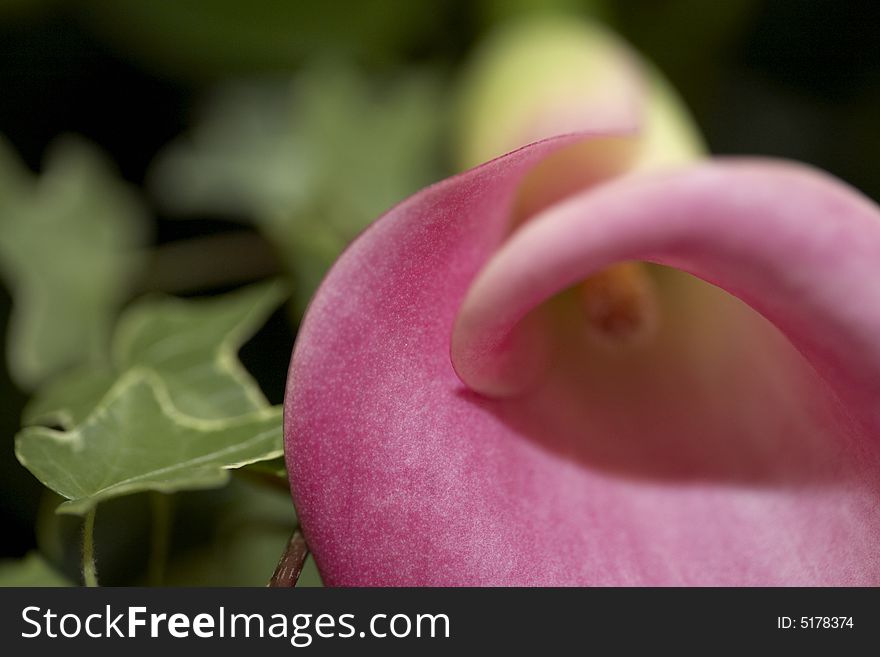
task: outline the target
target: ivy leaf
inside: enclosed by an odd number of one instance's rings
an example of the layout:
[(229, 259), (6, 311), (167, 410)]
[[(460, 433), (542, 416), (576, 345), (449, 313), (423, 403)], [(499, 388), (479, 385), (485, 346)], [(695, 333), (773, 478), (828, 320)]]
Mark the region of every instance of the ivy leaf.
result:
[(145, 238), (144, 213), (134, 193), (118, 179), (111, 167), (93, 147), (78, 139), (66, 138), (56, 142), (50, 150), (43, 175), (37, 179), (24, 169), (5, 142), (0, 139), (0, 271), (10, 286), (14, 301), (8, 336), (7, 357), (15, 382), (30, 390), (53, 373), (95, 356), (105, 349), (112, 320), (142, 260), (139, 249)]
[(281, 407), (271, 407), (256, 383), (236, 358), (237, 349), (263, 322), (284, 296), (283, 288), (277, 281), (255, 285), (223, 296), (193, 300), (151, 296), (132, 305), (121, 317), (113, 341), (111, 364), (107, 369), (80, 368), (62, 376), (43, 388), (25, 412), (25, 422), (59, 423), (66, 431), (39, 426), (27, 427), (16, 438), (16, 453), (20, 462), (48, 487), (69, 500), (59, 507), (59, 512), (82, 514), (103, 499), (145, 490), (170, 491), (221, 486), (229, 479), (227, 470), (281, 456)]
[(74, 585), (49, 565), (39, 553), (33, 551), (20, 560), (0, 560), (0, 587), (67, 587)]
[(259, 462), (252, 465), (247, 468), (247, 473), (255, 477), (263, 479), (268, 482), (273, 482), (281, 484), (281, 488), (287, 488), (288, 476), (285, 461), (283, 457), (278, 457), (280, 458)]
[(35, 395), (27, 404), (22, 414), (22, 424), (27, 425), (42, 424), (59, 426), (71, 429), (84, 420), (112, 385), (116, 378), (115, 374), (107, 368), (83, 366), (65, 372), (55, 377), (39, 388)]
[(156, 374), (178, 412), (202, 419), (228, 418), (269, 407), (257, 384), (236, 358), (237, 350), (258, 328), (285, 296), (284, 288), (278, 281), (254, 285), (219, 297), (190, 300), (161, 296), (151, 296), (134, 303), (120, 318), (113, 340), (112, 368), (83, 367), (62, 375), (40, 390), (24, 412), (24, 424), (53, 423), (71, 430), (84, 420), (117, 379), (133, 368), (147, 368)]
[(257, 384), (236, 357), (238, 349), (263, 323), (284, 297), (284, 286), (277, 282), (254, 285), (220, 297), (196, 300), (184, 300), (171, 297), (155, 297), (146, 299), (130, 308), (120, 320), (113, 342), (113, 359), (119, 371), (135, 367), (149, 367), (158, 374), (175, 406), (180, 412), (199, 418), (209, 419), (232, 417), (268, 407), (268, 403)]
[(228, 482), (230, 469), (279, 456), (282, 452), (281, 407), (264, 408), (232, 418), (200, 419), (181, 413), (172, 401), (160, 377), (150, 369), (135, 368), (126, 373), (111, 389), (86, 420), (72, 430), (60, 431), (44, 427), (27, 427), (16, 436), (16, 454), (20, 462), (48, 487), (69, 500), (58, 507), (60, 513), (84, 514), (102, 500), (145, 490), (165, 492), (218, 487)]
[(439, 139), (443, 116), (441, 87), (428, 75), (404, 79), (391, 86), (372, 84), (354, 71), (340, 66), (318, 66), (289, 81), (266, 81), (228, 87), (217, 95), (194, 133), (172, 144), (158, 159), (150, 183), (169, 210), (185, 214), (220, 213), (251, 220), (277, 245), (296, 281), (294, 292), (301, 311), (328, 267), (349, 241), (386, 208), (440, 176)]

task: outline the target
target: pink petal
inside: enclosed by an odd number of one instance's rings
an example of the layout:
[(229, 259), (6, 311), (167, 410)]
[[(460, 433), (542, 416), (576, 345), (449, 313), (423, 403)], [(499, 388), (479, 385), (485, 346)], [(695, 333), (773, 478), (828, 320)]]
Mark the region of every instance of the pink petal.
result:
[(453, 343), (453, 361), (461, 378), (473, 389), (491, 394), (503, 382), (491, 381), (494, 370), (511, 368), (503, 360), (533, 359), (538, 345), (528, 343), (525, 355), (501, 349), (511, 341), (511, 328), (541, 301), (617, 261), (640, 260), (675, 266), (734, 293), (778, 325), (871, 430), (880, 432), (880, 266), (880, 212), (870, 200), (826, 175), (792, 163), (730, 159), (666, 174), (623, 179), (569, 199), (522, 228), (492, 259), (472, 286), (459, 316)]
[[(880, 388), (880, 300), (872, 282), (880, 278), (880, 220), (876, 209), (846, 186), (787, 164), (713, 163), (661, 177), (634, 176), (598, 187), (537, 216), (502, 245), (516, 183), (529, 167), (568, 140), (541, 142), (420, 192), (377, 222), (343, 255), (317, 294), (302, 327), (290, 368), (285, 419), (286, 447), (294, 501), (321, 572), (329, 585), (478, 584), (880, 584), (878, 489), (878, 392)], [(556, 365), (548, 348), (545, 375), (515, 399), (481, 397), (462, 385), (450, 362), (450, 337), (464, 298), (452, 355), (466, 382), (490, 392), (510, 381), (507, 364), (529, 353), (503, 344), (541, 345), (545, 334), (508, 333), (530, 308), (583, 276), (619, 259), (648, 259), (685, 269), (738, 295), (784, 330), (790, 343), (748, 306), (689, 278), (674, 284), (658, 350), (581, 362), (573, 352)], [(694, 307), (711, 313), (702, 326)], [(708, 297), (711, 307), (690, 303)]]

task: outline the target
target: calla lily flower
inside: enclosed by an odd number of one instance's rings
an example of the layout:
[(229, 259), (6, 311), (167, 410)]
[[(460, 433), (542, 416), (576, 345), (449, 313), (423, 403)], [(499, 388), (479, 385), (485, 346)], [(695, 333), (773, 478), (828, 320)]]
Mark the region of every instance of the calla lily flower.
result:
[[(534, 61), (536, 43), (552, 44), (557, 65), (500, 77), (520, 94), (515, 98), (498, 87), (485, 92), (510, 111), (493, 122), (490, 111), (474, 120), (467, 160), (526, 145), (416, 193), (372, 224), (339, 259), (313, 299), (299, 332), (290, 367), (285, 408), (286, 453), (294, 501), (309, 545), (327, 585), (879, 585), (880, 569), (880, 208), (842, 181), (799, 163), (757, 158), (705, 159), (671, 108), (670, 97), (632, 53), (605, 33), (568, 24), (531, 36), (506, 36), (507, 61)], [(566, 48), (602, 65), (597, 87), (558, 70), (576, 58)]]

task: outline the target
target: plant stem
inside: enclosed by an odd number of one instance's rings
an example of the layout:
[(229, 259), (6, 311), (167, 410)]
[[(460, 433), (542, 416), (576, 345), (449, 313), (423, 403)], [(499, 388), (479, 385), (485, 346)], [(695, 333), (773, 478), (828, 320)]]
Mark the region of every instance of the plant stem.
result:
[(270, 587), (294, 587), (298, 580), (308, 553), (308, 548), (303, 535), (298, 528), (295, 529), (268, 585)]
[(96, 511), (96, 507), (94, 507), (86, 514), (83, 529), (82, 567), (84, 582), (87, 587), (98, 587), (98, 583), (95, 558), (94, 539), (94, 530)]
[(150, 497), (152, 516), (151, 545), (149, 567), (149, 581), (152, 586), (162, 586), (165, 577), (173, 516), (173, 505), (171, 496), (160, 492), (151, 492)]

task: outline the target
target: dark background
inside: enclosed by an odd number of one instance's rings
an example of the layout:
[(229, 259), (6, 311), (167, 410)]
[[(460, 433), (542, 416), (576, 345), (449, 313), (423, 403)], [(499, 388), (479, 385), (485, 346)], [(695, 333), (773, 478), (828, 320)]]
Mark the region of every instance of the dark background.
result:
[[(32, 169), (39, 170), (46, 145), (60, 133), (78, 132), (99, 145), (115, 160), (124, 179), (140, 186), (158, 149), (192, 125), (194, 108), (203, 94), (224, 79), (266, 72), (294, 71), (318, 51), (343, 51), (375, 75), (387, 75), (412, 64), (431, 67), (450, 79), (482, 34), (511, 14), (530, 11), (530, 2), (368, 2), (373, 19), (361, 22), (348, 14), (355, 3), (289, 3), (245, 1), (230, 13), (231, 2), (199, 2), (140, 2), (136, 0), (64, 2), (0, 1), (0, 129)], [(570, 11), (597, 15), (623, 34), (670, 78), (694, 113), (713, 154), (751, 153), (795, 158), (826, 169), (880, 199), (880, 7), (874, 2), (803, 0), (708, 2), (701, 0), (628, 0), (620, 2), (555, 2)], [(25, 398), (0, 366), (0, 441), (0, 556), (20, 556), (35, 545), (33, 526), (42, 488), (16, 461), (11, 448)], [(279, 312), (242, 352), (242, 358), (274, 403), (280, 402), (293, 330)], [(210, 215), (191, 222), (170, 221), (155, 207), (157, 243), (165, 243), (193, 235), (243, 229)], [(10, 304), (9, 291), (0, 288), (0, 331), (4, 332)]]

